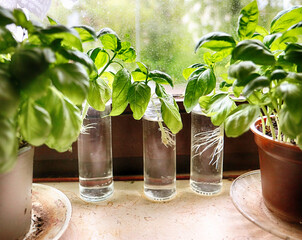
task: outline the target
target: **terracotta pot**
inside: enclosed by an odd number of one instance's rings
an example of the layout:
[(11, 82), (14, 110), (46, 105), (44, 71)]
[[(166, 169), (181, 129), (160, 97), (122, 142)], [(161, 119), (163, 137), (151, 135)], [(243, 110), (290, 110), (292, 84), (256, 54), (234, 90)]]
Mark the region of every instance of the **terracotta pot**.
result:
[(33, 162), (34, 148), (29, 146), (20, 149), (17, 161), (14, 167), (11, 171), (1, 174), (0, 175), (0, 240), (10, 240), (23, 239), (30, 227), (31, 223), (31, 211), (32, 207), (31, 198), (31, 192), (33, 173)]
[(258, 119), (251, 128), (252, 132), (254, 133), (255, 141), (258, 146), (259, 157), (260, 161), (261, 178), (263, 199), (266, 206), (270, 210), (276, 215), (284, 220), (292, 222), (302, 222), (302, 155), (302, 151), (296, 146), (291, 144), (273, 140), (271, 137), (261, 134), (263, 133), (258, 130), (262, 120)]

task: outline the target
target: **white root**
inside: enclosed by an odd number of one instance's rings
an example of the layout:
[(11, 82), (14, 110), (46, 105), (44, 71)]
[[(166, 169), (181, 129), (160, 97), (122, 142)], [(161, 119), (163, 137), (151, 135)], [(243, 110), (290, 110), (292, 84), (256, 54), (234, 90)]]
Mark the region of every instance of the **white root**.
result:
[(83, 124), (81, 130), (81, 134), (89, 134), (88, 129), (92, 129), (96, 127), (93, 126), (98, 124), (96, 123), (91, 123), (84, 126)]
[[(209, 148), (214, 147), (214, 149), (210, 156), (211, 158), (209, 162), (209, 165), (216, 165), (216, 170), (218, 167), (218, 163), (222, 153), (223, 149), (224, 142), (223, 131), (219, 128), (215, 128), (214, 130), (210, 130), (199, 133), (194, 135), (193, 140), (192, 152), (195, 153), (192, 157), (193, 158), (200, 156), (206, 152)], [(200, 151), (200, 147), (201, 148), (203, 147), (202, 151)]]

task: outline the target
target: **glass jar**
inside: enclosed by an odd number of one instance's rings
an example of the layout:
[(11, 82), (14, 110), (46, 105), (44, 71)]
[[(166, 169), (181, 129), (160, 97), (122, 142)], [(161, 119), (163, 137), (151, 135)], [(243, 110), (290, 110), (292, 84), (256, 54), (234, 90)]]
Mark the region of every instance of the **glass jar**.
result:
[(224, 132), (223, 127), (219, 127), (215, 126), (211, 123), (211, 119), (203, 114), (199, 105), (194, 108), (191, 114), (191, 154), (190, 183), (191, 189), (197, 193), (204, 195), (212, 195), (220, 192), (222, 185), (223, 159), (224, 137)]
[(91, 202), (102, 201), (108, 199), (113, 193), (114, 189), (112, 163), (112, 152), (111, 119), (109, 115), (111, 110), (111, 103), (107, 103), (104, 111), (98, 111), (89, 106), (87, 114), (83, 122), (83, 130), (78, 139), (78, 155), (79, 177), (79, 189), (81, 198), (86, 201)]
[(161, 114), (161, 102), (157, 99), (152, 99), (143, 118), (143, 147), (144, 169), (144, 193), (147, 198), (156, 201), (162, 201), (172, 199), (176, 194), (176, 138), (164, 124)]

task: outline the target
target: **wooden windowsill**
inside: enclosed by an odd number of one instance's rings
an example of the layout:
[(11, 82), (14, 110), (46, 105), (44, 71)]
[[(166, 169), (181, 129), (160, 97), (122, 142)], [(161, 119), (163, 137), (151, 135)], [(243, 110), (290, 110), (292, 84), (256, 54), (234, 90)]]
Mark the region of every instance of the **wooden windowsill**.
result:
[(168, 202), (153, 202), (146, 199), (143, 194), (143, 181), (116, 181), (114, 195), (109, 200), (98, 203), (86, 203), (79, 198), (78, 186), (78, 182), (60, 182), (42, 183), (60, 189), (70, 199), (72, 206), (72, 217), (69, 226), (60, 240), (86, 240), (102, 239), (106, 240), (125, 239), (163, 240), (168, 239), (205, 239), (209, 240), (236, 239), (279, 239), (250, 222), (237, 211), (232, 202), (229, 193), (230, 188), (232, 181), (224, 178), (222, 192), (214, 196), (201, 196), (194, 193), (189, 189), (189, 180), (177, 180), (177, 196), (172, 200)]

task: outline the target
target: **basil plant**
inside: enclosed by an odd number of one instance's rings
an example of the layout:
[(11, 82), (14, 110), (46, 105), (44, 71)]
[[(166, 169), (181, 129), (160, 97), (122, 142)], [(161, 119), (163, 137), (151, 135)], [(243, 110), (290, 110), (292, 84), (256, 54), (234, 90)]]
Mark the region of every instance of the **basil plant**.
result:
[[(139, 120), (142, 118), (153, 95), (158, 97), (161, 103), (161, 112), (164, 122), (174, 135), (182, 129), (182, 123), (178, 106), (174, 98), (165, 91), (164, 85), (169, 85), (173, 87), (173, 79), (167, 74), (157, 70), (150, 70), (146, 65), (141, 62), (136, 62), (137, 68), (130, 72), (124, 65), (135, 62), (136, 56), (136, 52), (129, 42), (125, 41), (121, 41), (120, 37), (111, 28), (103, 28), (96, 34), (93, 29), (83, 26), (75, 27), (80, 34), (83, 42), (94, 41), (99, 41), (100, 46), (89, 50), (88, 55), (95, 64), (94, 73), (90, 75), (89, 87), (87, 101), (83, 111), (83, 119), (85, 116), (89, 105), (99, 111), (103, 111), (107, 102), (112, 98), (112, 110), (109, 116), (117, 116), (123, 113), (127, 106), (130, 105), (134, 119)], [(156, 86), (153, 94), (149, 85), (152, 81)], [(114, 73), (110, 67), (113, 64), (118, 67), (118, 71)]]
[[(264, 134), (266, 129), (270, 129), (273, 138), (280, 141), (296, 143), (302, 150), (302, 29), (302, 6), (296, 6), (278, 13), (273, 19), (268, 30), (258, 25), (259, 9), (255, 0), (241, 10), (238, 22), (237, 35), (233, 36), (223, 32), (210, 33), (200, 38), (195, 49), (203, 48), (211, 50), (203, 55), (204, 63), (194, 64), (183, 71), (184, 77), (188, 80), (186, 89), (184, 102), (185, 108), (189, 112), (199, 103), (214, 125), (224, 124), (225, 132), (228, 137), (236, 137), (249, 130), (250, 126), (258, 117), (262, 117), (262, 128)], [(215, 67), (217, 63), (227, 59), (226, 68), (229, 72), (220, 76), (223, 80), (219, 86), (219, 90), (215, 89), (217, 77), (215, 73)], [(269, 116), (274, 115), (275, 127)], [(267, 116), (267, 121), (264, 121), (264, 116)]]
[[(66, 151), (77, 138), (80, 132), (82, 123), (80, 107), (88, 95), (89, 85), (89, 75), (93, 74), (93, 61), (84, 54), (81, 40), (77, 31), (61, 25), (44, 27), (32, 21), (28, 20), (23, 11), (18, 9), (10, 10), (0, 7), (0, 135), (0, 173), (7, 171), (12, 168), (17, 158), (18, 149), (24, 142), (34, 146), (45, 145), (60, 152)], [(11, 26), (19, 28), (27, 37), (21, 42), (16, 40), (14, 33), (9, 30)]]

